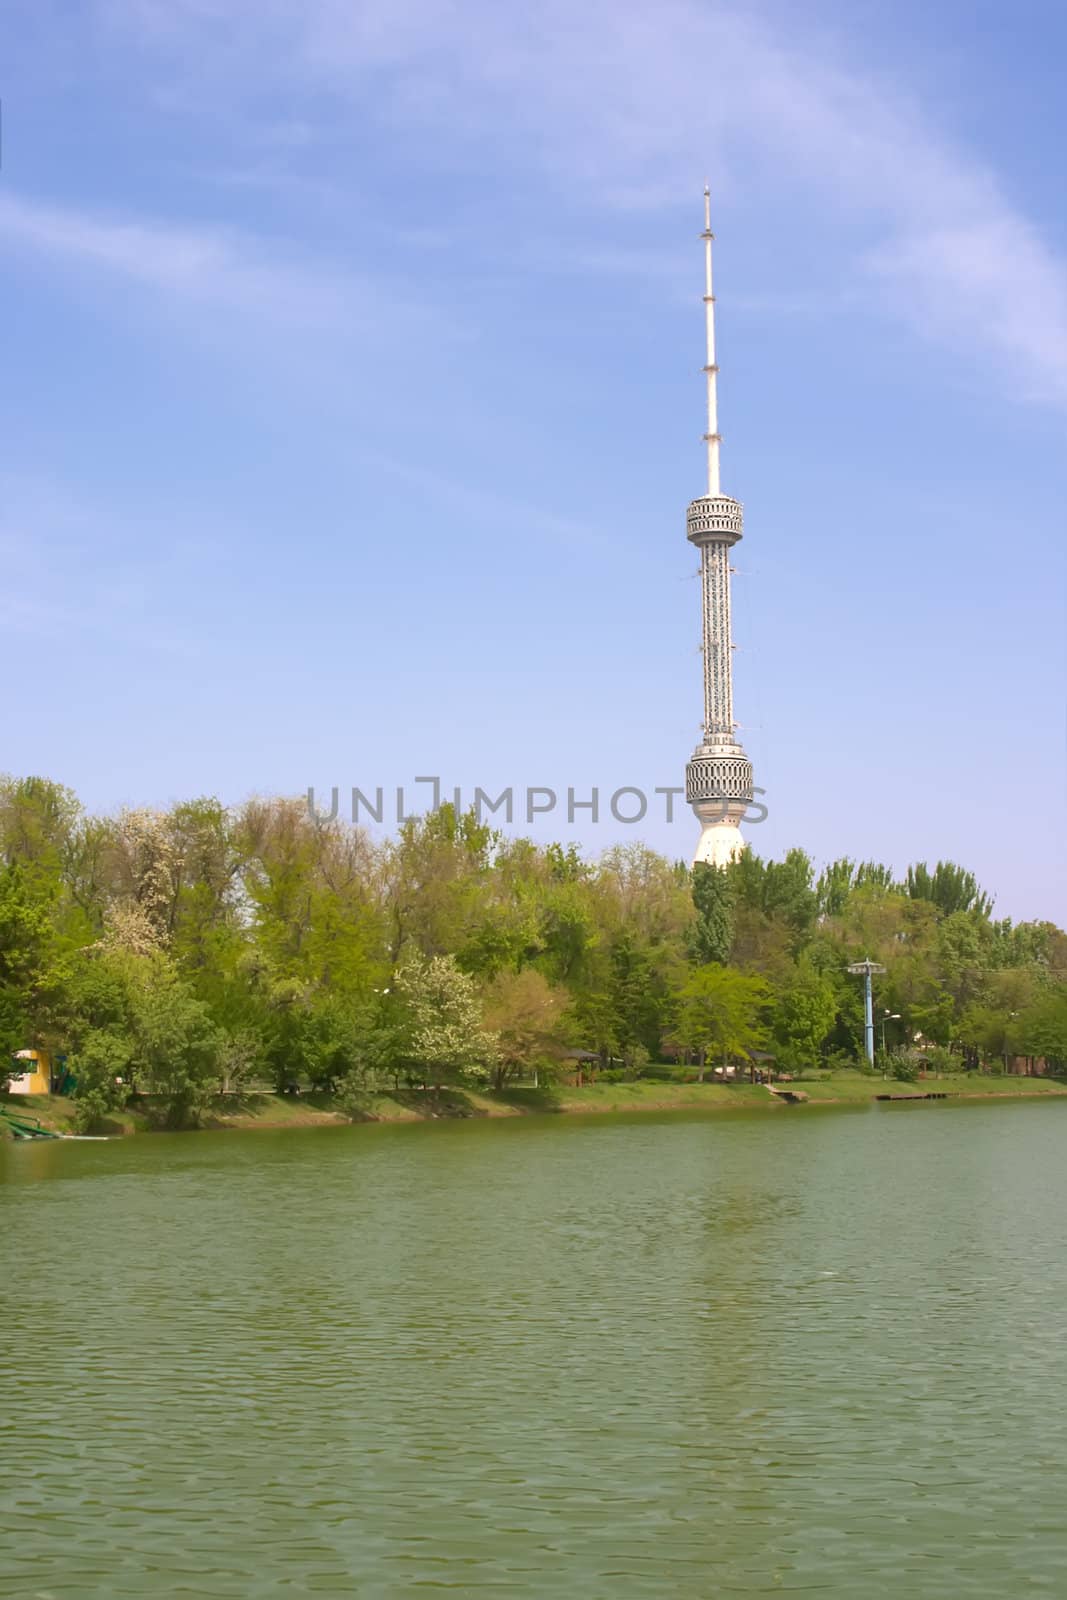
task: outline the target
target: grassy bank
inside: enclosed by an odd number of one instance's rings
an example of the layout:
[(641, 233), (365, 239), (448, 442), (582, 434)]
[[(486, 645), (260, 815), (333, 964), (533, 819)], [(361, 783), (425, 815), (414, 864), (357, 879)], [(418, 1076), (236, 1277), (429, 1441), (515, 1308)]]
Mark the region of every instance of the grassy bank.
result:
[[(710, 1083), (704, 1084), (642, 1080), (632, 1083), (591, 1085), (581, 1088), (564, 1087), (556, 1091), (559, 1111), (573, 1112), (690, 1109), (794, 1109), (763, 1085)], [(955, 1098), (1066, 1096), (1067, 1085), (1044, 1078), (1004, 1077), (964, 1074), (925, 1079), (914, 1084), (886, 1080), (857, 1072), (843, 1072), (824, 1078), (801, 1080), (777, 1087), (802, 1095), (808, 1104), (867, 1104), (879, 1097), (907, 1098), (930, 1094), (943, 1094)]]
[[(345, 1115), (328, 1095), (278, 1096), (267, 1092), (219, 1100), (205, 1116), (204, 1128), (245, 1129), (340, 1125), (352, 1120), (397, 1122), (466, 1117), (494, 1117), (560, 1113), (764, 1110), (773, 1112), (802, 1111), (804, 1106), (790, 1106), (762, 1085), (644, 1080), (539, 1089), (517, 1087), (500, 1093), (447, 1090), (437, 1099), (429, 1091), (374, 1092), (365, 1096), (354, 1116)], [(889, 1095), (895, 1100), (935, 1094), (955, 1099), (1007, 1099), (1067, 1096), (1067, 1084), (1043, 1078), (960, 1074), (908, 1083), (887, 1081), (853, 1071), (781, 1086), (804, 1097), (805, 1105), (861, 1105)], [(6, 1096), (3, 1105), (38, 1118), (45, 1127), (61, 1133), (72, 1131), (73, 1102), (56, 1096)], [(117, 1136), (152, 1130), (153, 1120), (146, 1109), (128, 1109), (114, 1114), (100, 1131)]]

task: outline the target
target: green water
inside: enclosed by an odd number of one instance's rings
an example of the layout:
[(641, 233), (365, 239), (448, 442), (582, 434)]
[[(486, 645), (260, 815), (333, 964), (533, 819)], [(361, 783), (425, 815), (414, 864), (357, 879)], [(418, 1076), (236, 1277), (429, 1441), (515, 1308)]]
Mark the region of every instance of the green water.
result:
[(1067, 1296), (1067, 1113), (1057, 1104), (694, 1117), (599, 1118), (142, 1138), (104, 1143), (5, 1147), (1, 1157), (5, 1302), (3, 1596), (411, 1596), (708, 1597), (791, 1593), (845, 1597), (1013, 1597), (1033, 1591), (1067, 1595), (1067, 1430), (1060, 1369)]

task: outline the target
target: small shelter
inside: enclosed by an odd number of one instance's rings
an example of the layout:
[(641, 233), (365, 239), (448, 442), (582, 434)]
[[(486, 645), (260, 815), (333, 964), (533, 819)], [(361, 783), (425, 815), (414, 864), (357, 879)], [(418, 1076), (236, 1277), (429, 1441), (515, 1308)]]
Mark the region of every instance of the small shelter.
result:
[(14, 1094), (33, 1095), (49, 1094), (51, 1087), (51, 1059), (45, 1052), (34, 1049), (23, 1049), (14, 1053), (9, 1078), (9, 1092)]
[(776, 1056), (772, 1053), (759, 1050), (750, 1050), (748, 1054), (750, 1059), (750, 1075), (754, 1081), (763, 1083), (772, 1081), (776, 1075)]
[(575, 1087), (582, 1087), (586, 1070), (593, 1072), (600, 1063), (600, 1057), (596, 1052), (580, 1049), (571, 1049), (563, 1052), (561, 1058), (566, 1065), (566, 1070), (573, 1074), (572, 1082)]

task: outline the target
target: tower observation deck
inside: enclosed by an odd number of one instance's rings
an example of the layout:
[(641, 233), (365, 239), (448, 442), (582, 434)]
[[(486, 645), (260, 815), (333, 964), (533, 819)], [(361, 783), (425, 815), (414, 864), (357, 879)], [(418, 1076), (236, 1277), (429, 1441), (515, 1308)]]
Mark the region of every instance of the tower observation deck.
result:
[(686, 767), (686, 796), (702, 826), (693, 861), (723, 867), (745, 848), (739, 825), (753, 797), (753, 769), (738, 740), (733, 715), (731, 589), (730, 551), (743, 535), (743, 507), (738, 501), (722, 493), (720, 482), (720, 436), (718, 426), (716, 354), (709, 189), (704, 190), (705, 293), (707, 428), (704, 437), (707, 455), (707, 492), (690, 503), (687, 513), (687, 537), (699, 549), (701, 558), (702, 636), (704, 706), (703, 737)]

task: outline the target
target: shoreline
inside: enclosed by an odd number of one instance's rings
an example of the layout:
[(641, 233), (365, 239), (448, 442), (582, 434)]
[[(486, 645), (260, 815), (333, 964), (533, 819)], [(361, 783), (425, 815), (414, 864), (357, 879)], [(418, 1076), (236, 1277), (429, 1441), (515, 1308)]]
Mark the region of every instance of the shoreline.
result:
[[(783, 1114), (823, 1106), (852, 1107), (905, 1102), (939, 1104), (963, 1101), (985, 1102), (1067, 1098), (1067, 1084), (1052, 1079), (998, 1077), (975, 1083), (973, 1074), (905, 1082), (872, 1078), (856, 1072), (774, 1086), (798, 1098), (790, 1101), (763, 1084), (673, 1083), (653, 1080), (548, 1089), (515, 1088), (499, 1091), (446, 1089), (437, 1100), (429, 1091), (368, 1092), (364, 1104), (348, 1115), (328, 1096), (315, 1093), (290, 1098), (263, 1091), (248, 1095), (232, 1109), (216, 1107), (190, 1132), (279, 1130), (288, 1128), (353, 1126), (369, 1123), (405, 1123), (550, 1115), (763, 1111)], [(46, 1132), (72, 1133), (73, 1101), (53, 1096), (3, 1096), (0, 1109), (39, 1120)], [(162, 1131), (143, 1110), (129, 1108), (106, 1120), (99, 1131), (107, 1138)], [(0, 1117), (0, 1133), (13, 1138), (5, 1119)]]

